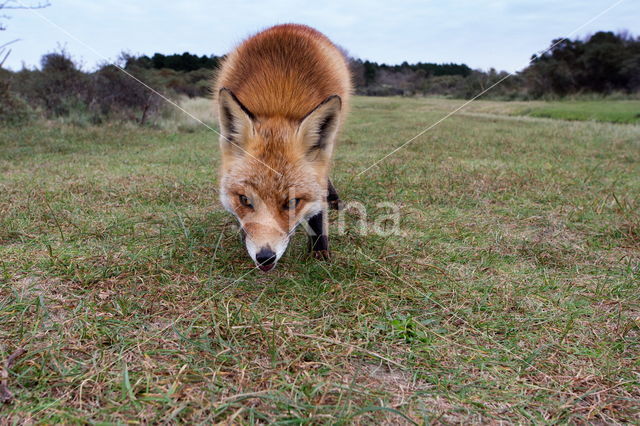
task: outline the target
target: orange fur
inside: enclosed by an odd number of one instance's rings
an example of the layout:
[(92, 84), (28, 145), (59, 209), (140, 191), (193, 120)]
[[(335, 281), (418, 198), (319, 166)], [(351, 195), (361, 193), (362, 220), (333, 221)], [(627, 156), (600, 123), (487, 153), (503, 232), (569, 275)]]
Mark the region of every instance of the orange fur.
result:
[[(293, 227), (310, 216), (326, 209), (327, 182), (335, 137), (348, 109), (351, 86), (350, 75), (345, 57), (330, 40), (316, 30), (303, 25), (287, 24), (269, 28), (244, 41), (226, 58), (219, 71), (214, 89), (219, 104), (222, 139), (221, 198), (225, 207), (237, 216), (248, 237), (247, 248), (251, 244), (262, 247), (277, 245), (288, 239)], [(300, 203), (294, 211), (282, 208), (293, 197), (300, 198)], [(244, 206), (239, 200), (242, 195), (256, 201), (250, 207)]]
[(255, 35), (244, 42), (228, 55), (219, 72), (215, 90), (216, 95), (223, 86), (230, 89), (251, 112), (260, 117), (277, 117), (295, 120), (299, 120), (329, 96), (337, 94), (343, 99), (343, 111), (346, 111), (347, 103), (352, 89), (349, 71), (343, 55), (329, 39), (319, 32), (307, 26), (294, 24), (286, 24), (272, 27)]

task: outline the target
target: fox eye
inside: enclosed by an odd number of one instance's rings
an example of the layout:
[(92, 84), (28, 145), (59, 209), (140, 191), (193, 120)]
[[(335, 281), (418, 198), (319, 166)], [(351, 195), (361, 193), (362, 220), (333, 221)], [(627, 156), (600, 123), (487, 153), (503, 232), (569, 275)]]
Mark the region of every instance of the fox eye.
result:
[(283, 208), (286, 210), (290, 210), (294, 209), (299, 205), (300, 199), (301, 198), (292, 198), (283, 205)]
[(246, 207), (253, 208), (253, 206), (249, 199), (244, 195), (239, 195), (239, 199), (241, 204)]

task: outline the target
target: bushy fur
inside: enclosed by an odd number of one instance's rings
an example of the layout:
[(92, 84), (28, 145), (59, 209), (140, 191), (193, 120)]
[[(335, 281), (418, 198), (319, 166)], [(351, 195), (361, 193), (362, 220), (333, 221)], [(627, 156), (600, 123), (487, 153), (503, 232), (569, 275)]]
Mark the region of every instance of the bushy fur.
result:
[[(286, 248), (289, 236), (297, 224), (326, 209), (327, 183), (335, 138), (347, 112), (351, 90), (351, 82), (347, 64), (343, 54), (324, 35), (307, 26), (288, 24), (272, 27), (249, 38), (230, 53), (222, 65), (215, 84), (222, 137), (220, 141), (222, 153), (221, 182), (221, 200), (225, 207), (238, 218), (246, 234), (248, 250), (255, 262), (257, 250), (268, 246), (280, 257)], [(299, 199), (298, 205), (293, 209), (284, 208), (292, 198)], [(252, 206), (243, 204), (241, 195), (247, 197)]]

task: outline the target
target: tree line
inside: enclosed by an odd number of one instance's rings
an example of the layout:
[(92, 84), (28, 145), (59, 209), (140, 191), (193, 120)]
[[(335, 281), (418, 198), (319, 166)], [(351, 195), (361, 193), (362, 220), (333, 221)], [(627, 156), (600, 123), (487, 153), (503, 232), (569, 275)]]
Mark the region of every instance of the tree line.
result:
[[(530, 65), (518, 73), (512, 75), (494, 70), (474, 70), (465, 64), (407, 63), (389, 65), (347, 56), (357, 95), (439, 96), (469, 99), (491, 87), (483, 97), (506, 100), (513, 99), (534, 99), (544, 97), (560, 97), (581, 94), (636, 96), (640, 93), (640, 40), (627, 33), (598, 32), (585, 38), (570, 40), (558, 39), (552, 41), (549, 49), (533, 55)], [(151, 56), (123, 54), (115, 65), (105, 63), (92, 72), (83, 71), (65, 50), (44, 55), (39, 68), (25, 69), (15, 72), (0, 68), (0, 122), (20, 122), (32, 116), (58, 117), (71, 116), (84, 116), (93, 123), (113, 118), (133, 119), (143, 123), (151, 117), (161, 115), (165, 103), (161, 98), (118, 69), (122, 68), (169, 98), (209, 96), (213, 76), (224, 56), (185, 53), (169, 55), (158, 53)]]
[[(532, 55), (530, 64), (522, 71), (510, 77), (511, 81), (488, 96), (505, 98), (539, 98), (545, 96), (564, 96), (582, 93), (608, 94), (613, 92), (634, 93), (640, 90), (640, 37), (635, 38), (626, 32), (598, 32), (590, 36), (576, 40), (554, 39), (546, 51)], [(357, 94), (366, 95), (440, 95), (463, 98), (472, 96), (475, 89), (482, 89), (507, 76), (506, 72), (474, 70), (465, 64), (447, 63), (443, 64), (423, 62), (392, 65), (347, 56), (353, 76)], [(139, 68), (161, 70), (165, 69), (187, 73), (203, 69), (215, 70), (225, 56), (206, 55), (198, 56), (186, 52), (182, 54), (165, 55), (157, 53), (152, 56), (127, 57), (126, 67), (130, 69)], [(203, 90), (185, 90), (190, 95), (201, 95)]]
[(128, 68), (161, 69), (169, 69), (177, 71), (188, 72), (203, 69), (216, 69), (219, 65), (224, 56), (220, 56), (212, 55), (208, 56), (204, 55), (199, 56), (185, 52), (182, 54), (176, 54), (168, 55), (157, 53), (150, 57), (146, 55), (138, 56), (126, 56), (125, 67)]
[(572, 40), (562, 39), (553, 40), (550, 49), (541, 54), (532, 55), (531, 65), (521, 72), (528, 85), (529, 91), (533, 97), (541, 97), (548, 93), (563, 96), (584, 92), (606, 94), (617, 91), (631, 93), (640, 91), (640, 37), (635, 38), (627, 32), (597, 32), (591, 36), (581, 39)]

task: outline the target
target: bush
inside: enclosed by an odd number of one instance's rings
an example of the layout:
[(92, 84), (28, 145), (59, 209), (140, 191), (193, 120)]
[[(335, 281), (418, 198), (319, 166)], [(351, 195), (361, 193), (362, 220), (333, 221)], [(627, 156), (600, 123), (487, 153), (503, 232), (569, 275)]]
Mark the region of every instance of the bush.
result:
[(32, 111), (28, 104), (16, 94), (11, 89), (8, 77), (5, 71), (0, 69), (2, 79), (0, 82), (0, 124), (7, 125), (14, 125), (23, 124), (31, 119), (32, 115)]
[(149, 118), (157, 114), (166, 103), (162, 98), (132, 77), (133, 76), (153, 87), (139, 70), (128, 70), (129, 76), (114, 65), (105, 65), (92, 75), (92, 82), (93, 92), (90, 107), (103, 117), (114, 117), (135, 120), (142, 124), (146, 123)]
[(465, 78), (459, 75), (449, 75), (447, 76), (440, 76), (432, 77), (426, 80), (423, 86), (425, 95), (451, 96), (457, 89)]
[[(160, 111), (165, 105), (165, 101), (142, 84), (113, 65), (104, 65), (92, 73), (83, 72), (64, 50), (47, 54), (42, 57), (40, 70), (23, 70), (16, 73), (5, 71), (8, 81), (12, 82), (13, 93), (8, 92), (8, 87), (3, 88), (1, 110), (9, 108), (17, 112), (20, 104), (28, 105), (22, 99), (42, 112), (45, 117), (68, 119), (77, 124), (98, 123), (106, 119), (120, 119), (137, 121), (142, 124), (159, 115)], [(164, 81), (155, 70), (132, 67), (127, 72), (152, 87), (162, 88), (166, 87)], [(171, 93), (169, 89), (162, 92)]]
[(42, 57), (41, 64), (42, 69), (36, 79), (34, 86), (36, 99), (43, 107), (46, 114), (51, 117), (69, 115), (72, 111), (87, 105), (91, 97), (91, 82), (87, 74), (83, 73), (75, 64), (72, 59), (65, 51), (46, 54)]

